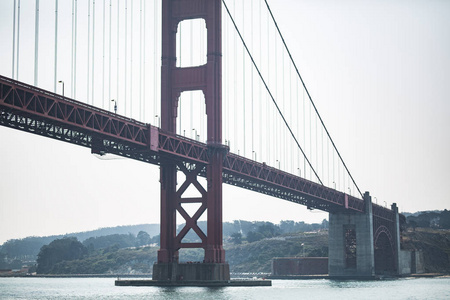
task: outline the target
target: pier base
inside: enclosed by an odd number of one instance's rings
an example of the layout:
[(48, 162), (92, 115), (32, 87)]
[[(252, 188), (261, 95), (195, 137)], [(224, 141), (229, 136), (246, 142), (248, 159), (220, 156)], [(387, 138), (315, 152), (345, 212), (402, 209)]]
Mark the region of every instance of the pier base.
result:
[(155, 263), (153, 266), (153, 280), (160, 281), (209, 281), (230, 281), (230, 276), (229, 265), (226, 263)]
[(271, 280), (240, 280), (218, 281), (203, 281), (199, 280), (195, 281), (167, 281), (145, 280), (115, 280), (115, 286), (146, 286), (169, 287), (181, 287), (185, 286), (200, 287), (244, 287), (267, 286), (271, 286)]
[(229, 265), (226, 263), (156, 263), (153, 267), (153, 276), (152, 280), (115, 280), (115, 286), (189, 286), (212, 287), (239, 286), (271, 286), (271, 280), (230, 280), (230, 276)]

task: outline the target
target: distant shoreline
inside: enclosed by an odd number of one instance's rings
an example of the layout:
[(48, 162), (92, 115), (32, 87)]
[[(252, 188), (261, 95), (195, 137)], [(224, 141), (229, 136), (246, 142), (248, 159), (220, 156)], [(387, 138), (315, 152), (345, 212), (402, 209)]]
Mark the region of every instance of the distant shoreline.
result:
[(153, 274), (41, 274), (37, 275), (21, 274), (9, 274), (7, 275), (0, 275), (0, 278), (5, 277), (13, 277), (34, 278), (151, 278)]
[[(19, 274), (6, 274), (4, 275), (0, 275), (0, 278), (9, 278), (13, 277), (28, 278), (152, 278), (152, 274), (43, 274), (39, 275)], [(375, 276), (375, 279), (385, 279), (408, 278), (427, 278), (446, 277), (450, 277), (450, 274), (442, 273), (424, 273), (420, 274), (411, 274), (403, 276)], [(296, 275), (288, 276), (269, 276), (265, 277), (269, 279), (288, 280), (299, 280), (322, 279), (336, 279), (338, 278), (332, 278), (327, 275), (310, 275), (294, 276)], [(358, 278), (348, 278), (354, 280), (358, 280)], [(343, 278), (339, 278), (340, 281)]]

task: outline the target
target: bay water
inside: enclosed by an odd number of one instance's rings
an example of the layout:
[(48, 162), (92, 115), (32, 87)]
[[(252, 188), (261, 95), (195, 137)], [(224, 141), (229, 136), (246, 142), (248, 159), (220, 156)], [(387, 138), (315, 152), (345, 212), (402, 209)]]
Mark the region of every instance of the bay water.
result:
[(212, 299), (216, 300), (229, 299), (334, 299), (342, 300), (347, 299), (450, 299), (450, 277), (439, 277), (435, 278), (407, 278), (370, 281), (342, 281), (322, 279), (312, 280), (272, 280), (272, 287), (226, 287), (220, 288), (186, 287), (115, 287), (113, 278), (0, 278), (0, 299), (131, 299), (178, 299), (182, 300), (199, 299)]

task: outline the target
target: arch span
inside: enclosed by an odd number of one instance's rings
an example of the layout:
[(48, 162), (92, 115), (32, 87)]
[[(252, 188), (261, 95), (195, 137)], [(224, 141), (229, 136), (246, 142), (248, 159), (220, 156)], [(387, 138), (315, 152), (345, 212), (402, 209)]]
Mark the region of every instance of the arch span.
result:
[(377, 229), (374, 235), (374, 244), (375, 274), (396, 274), (395, 253), (394, 240), (392, 234), (386, 226), (382, 225), (377, 228)]

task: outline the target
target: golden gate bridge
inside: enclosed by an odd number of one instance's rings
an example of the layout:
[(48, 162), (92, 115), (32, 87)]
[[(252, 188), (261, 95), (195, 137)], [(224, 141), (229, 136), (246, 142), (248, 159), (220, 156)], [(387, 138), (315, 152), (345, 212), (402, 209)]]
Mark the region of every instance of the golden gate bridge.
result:
[[(26, 6), (15, 0), (10, 10), (13, 15), (11, 63), (10, 76), (0, 76), (0, 125), (87, 147), (97, 155), (113, 154), (160, 166), (161, 196), (161, 248), (154, 269), (154, 279), (175, 281), (180, 276), (194, 280), (229, 280), (229, 273), (222, 244), (222, 182), (330, 213), (330, 276), (373, 276), (376, 271), (399, 272), (400, 224), (402, 219), (395, 204), (390, 209), (372, 203), (369, 193), (361, 192), (331, 137), (303, 80), (267, 1), (251, 1), (245, 2), (188, 0), (184, 1), (73, 1), (37, 2)], [(192, 275), (192, 267), (179, 263), (178, 251), (184, 248), (200, 248), (205, 250), (205, 261), (196, 267), (201, 276)], [(34, 51), (24, 52), (22, 34), (34, 28)], [(184, 242), (183, 238), (191, 230), (198, 234), (198, 242)], [(203, 215), (207, 216), (207, 232), (203, 232), (196, 224)], [(198, 209), (192, 214), (187, 213), (185, 207), (194, 203)], [(34, 27), (23, 20), (28, 14), (34, 15)], [(185, 191), (191, 187), (196, 189), (197, 197), (187, 196)], [(183, 229), (177, 233), (176, 226), (178, 220), (185, 222)], [(183, 173), (186, 177), (179, 184), (176, 173)]]

